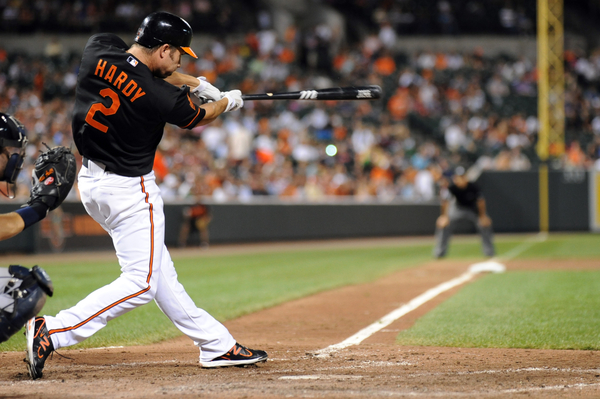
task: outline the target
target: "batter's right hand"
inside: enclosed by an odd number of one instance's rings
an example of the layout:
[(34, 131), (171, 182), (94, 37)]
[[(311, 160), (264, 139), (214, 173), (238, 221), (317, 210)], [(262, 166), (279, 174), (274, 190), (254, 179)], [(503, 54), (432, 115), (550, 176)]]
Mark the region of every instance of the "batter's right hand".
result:
[(491, 226), (492, 222), (488, 215), (484, 215), (479, 217), (479, 223), (481, 227), (487, 227)]
[(223, 98), (223, 96), (220, 90), (208, 82), (204, 76), (198, 77), (199, 85), (196, 87), (191, 89), (190, 92), (200, 99), (208, 101), (217, 101)]
[(436, 221), (436, 227), (443, 229), (449, 225), (449, 220), (448, 216), (444, 215), (440, 215)]
[(242, 94), (240, 90), (231, 90), (233, 91), (223, 92), (223, 98), (227, 98), (228, 100), (228, 104), (226, 110), (223, 112), (227, 112), (234, 111), (243, 107), (244, 102), (242, 98)]

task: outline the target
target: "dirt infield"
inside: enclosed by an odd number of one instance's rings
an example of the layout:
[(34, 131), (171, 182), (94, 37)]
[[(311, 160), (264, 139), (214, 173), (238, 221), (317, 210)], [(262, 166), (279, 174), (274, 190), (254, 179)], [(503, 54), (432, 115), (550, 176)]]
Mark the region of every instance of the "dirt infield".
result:
[[(342, 341), (376, 320), (433, 287), (462, 274), (469, 267), (462, 262), (438, 261), (419, 268), (401, 271), (372, 283), (346, 287), (291, 302), (228, 322), (227, 326), (240, 343), (269, 351), (269, 361), (258, 366), (209, 370), (201, 369), (198, 363), (198, 351), (186, 337), (150, 346), (85, 350), (60, 350), (66, 359), (55, 354), (48, 362), (43, 380), (31, 381), (22, 362), (25, 353), (0, 353), (0, 398), (64, 398), (87, 397), (123, 398), (155, 397), (271, 398), (296, 397), (334, 398), (373, 397), (522, 397), (600, 397), (600, 351), (523, 350), (419, 347), (407, 347), (394, 344), (398, 331), (410, 327), (415, 320), (455, 293), (460, 286), (444, 293), (355, 346), (341, 350), (325, 358), (315, 357), (315, 351)], [(508, 269), (597, 269), (597, 262), (580, 260), (567, 262), (547, 261), (541, 263), (514, 261), (507, 264)]]

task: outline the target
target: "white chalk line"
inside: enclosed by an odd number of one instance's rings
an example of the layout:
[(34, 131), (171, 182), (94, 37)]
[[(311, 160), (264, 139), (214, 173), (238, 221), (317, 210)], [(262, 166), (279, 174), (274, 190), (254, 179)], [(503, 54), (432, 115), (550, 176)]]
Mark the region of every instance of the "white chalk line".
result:
[(89, 350), (95, 350), (112, 349), (117, 349), (124, 348), (124, 346), (106, 346), (108, 347), (103, 347), (89, 348)]
[(360, 379), (364, 378), (363, 376), (347, 375), (297, 375), (293, 376), (282, 376), (278, 378), (281, 380), (328, 380), (333, 379), (340, 380), (347, 379), (345, 380), (354, 379)]
[[(471, 280), (479, 273), (487, 271), (498, 272), (503, 271), (504, 267), (495, 260), (501, 260), (505, 261), (510, 260), (522, 253), (534, 245), (547, 239), (547, 233), (540, 233), (527, 240), (499, 258), (494, 258), (489, 261), (471, 265), (470, 270), (458, 277), (443, 283), (427, 291), (368, 326), (345, 340), (339, 343), (331, 345), (314, 353), (315, 357), (327, 357), (333, 353), (350, 346), (357, 345), (372, 335), (386, 327), (408, 313), (441, 294), (455, 287), (465, 283)], [(486, 264), (491, 265), (486, 271)]]
[(547, 386), (529, 387), (509, 389), (489, 389), (469, 392), (445, 391), (432, 392), (428, 390), (425, 392), (416, 392), (411, 390), (399, 391), (379, 391), (375, 393), (379, 396), (394, 397), (440, 397), (444, 398), (453, 397), (474, 397), (478, 398), (485, 397), (497, 397), (498, 395), (519, 394), (538, 392), (560, 391), (570, 389), (577, 389), (582, 390), (586, 388), (594, 388), (596, 389), (600, 387), (600, 383), (577, 383), (575, 384), (567, 384)]
[(600, 383), (578, 383), (576, 384), (567, 384), (547, 386), (540, 387), (522, 388), (509, 389), (501, 390), (500, 393), (519, 393), (535, 391), (557, 390), (561, 390), (569, 388), (581, 388), (596, 387), (600, 387)]
[[(546, 367), (533, 367), (500, 369), (476, 370), (459, 371), (435, 372), (415, 372), (405, 367), (417, 365), (419, 363), (403, 362), (380, 362), (366, 361), (357, 365), (325, 367), (316, 367), (311, 370), (314, 372), (320, 372), (324, 373), (354, 371), (379, 367), (400, 368), (406, 371), (400, 374), (390, 376), (389, 378), (403, 378), (408, 376), (412, 378), (417, 377), (433, 377), (465, 375), (463, 376), (476, 375), (513, 374), (534, 373), (542, 372), (550, 375), (561, 374), (565, 377), (570, 374), (575, 374), (579, 375), (592, 373), (596, 374), (600, 372), (600, 368), (568, 368)], [(293, 373), (298, 370), (292, 369), (287, 369), (285, 370), (268, 371), (263, 374), (270, 374)]]
[(339, 350), (351, 346), (360, 344), (364, 340), (380, 330), (386, 327), (401, 317), (422, 305), (440, 294), (466, 282), (472, 279), (477, 274), (469, 271), (462, 275), (439, 285), (425, 292), (399, 308), (391, 312), (367, 327), (361, 330), (352, 336), (341, 342), (315, 352), (317, 357), (325, 357), (330, 354)]
[[(495, 369), (480, 370), (452, 371), (444, 372), (440, 371), (434, 372), (416, 372), (409, 370), (408, 372), (411, 377), (435, 376), (460, 375), (476, 375), (509, 374), (518, 374), (525, 373), (542, 372), (550, 374), (587, 374), (591, 373), (596, 374), (600, 373), (600, 368), (569, 368), (547, 367), (525, 367), (521, 368)], [(420, 364), (417, 362), (408, 362), (404, 361), (396, 362), (386, 362), (364, 361), (360, 364), (354, 365), (319, 367), (312, 368), (314, 372), (326, 372), (365, 369), (375, 367), (387, 367), (392, 368), (397, 367), (414, 366)], [(291, 369), (284, 372), (294, 372)], [(281, 370), (276, 371), (281, 373)]]
[[(424, 372), (410, 373), (411, 377), (435, 376), (458, 375), (482, 375), (486, 374), (490, 375), (495, 374), (518, 374), (534, 372), (545, 372), (549, 374), (581, 374), (592, 373), (597, 374), (600, 370), (599, 368), (587, 369), (567, 368), (545, 367), (527, 367), (525, 368), (514, 368), (506, 369), (484, 370), (461, 371), (443, 372)], [(320, 369), (315, 369), (316, 371)]]
[[(386, 390), (377, 392), (378, 395), (392, 396), (435, 397), (481, 397), (508, 394), (512, 394), (569, 390), (575, 389), (582, 390), (588, 388), (599, 389), (600, 383), (567, 383), (556, 385), (547, 385), (502, 389), (495, 389), (491, 388), (468, 392), (446, 391), (438, 391), (416, 392), (413, 390), (388, 391)], [(297, 381), (314, 380), (344, 380), (359, 380), (366, 377), (361, 375), (307, 374), (309, 375), (297, 375), (279, 376), (279, 380)], [(514, 372), (523, 371), (565, 371), (567, 370), (536, 368), (524, 368), (520, 369), (509, 370)], [(493, 369), (488, 371), (495, 372)], [(415, 377), (415, 374), (410, 375)]]

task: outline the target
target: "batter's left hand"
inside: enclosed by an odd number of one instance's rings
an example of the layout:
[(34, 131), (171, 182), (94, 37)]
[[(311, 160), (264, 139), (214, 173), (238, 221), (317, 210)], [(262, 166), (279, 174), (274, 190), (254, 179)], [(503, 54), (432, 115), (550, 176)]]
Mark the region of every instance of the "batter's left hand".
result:
[(210, 101), (217, 101), (223, 98), (223, 96), (220, 90), (208, 82), (204, 76), (198, 77), (199, 85), (196, 87), (191, 89), (190, 92), (197, 97), (205, 102)]
[(243, 107), (244, 103), (242, 96), (242, 92), (239, 90), (230, 90), (232, 91), (223, 92), (223, 97), (228, 99), (228, 104), (226, 110), (223, 112), (228, 112), (237, 110)]

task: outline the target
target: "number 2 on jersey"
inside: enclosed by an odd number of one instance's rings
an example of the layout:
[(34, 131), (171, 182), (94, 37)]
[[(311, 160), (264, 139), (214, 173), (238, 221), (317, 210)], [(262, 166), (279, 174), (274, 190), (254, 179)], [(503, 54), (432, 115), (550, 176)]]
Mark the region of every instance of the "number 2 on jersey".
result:
[(118, 96), (116, 92), (109, 88), (104, 88), (99, 93), (103, 98), (110, 97), (112, 101), (112, 105), (108, 108), (103, 104), (99, 102), (92, 104), (86, 116), (85, 121), (91, 126), (105, 133), (106, 133), (109, 127), (101, 123), (94, 119), (95, 112), (100, 112), (106, 116), (113, 115), (116, 113), (120, 106), (120, 101)]

